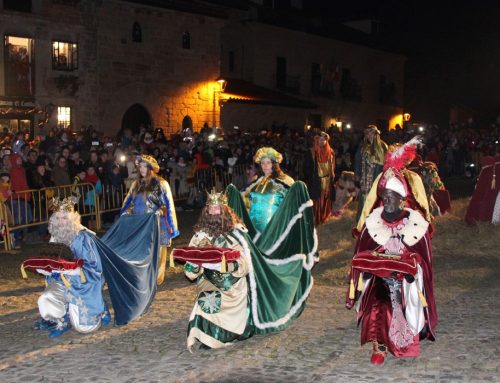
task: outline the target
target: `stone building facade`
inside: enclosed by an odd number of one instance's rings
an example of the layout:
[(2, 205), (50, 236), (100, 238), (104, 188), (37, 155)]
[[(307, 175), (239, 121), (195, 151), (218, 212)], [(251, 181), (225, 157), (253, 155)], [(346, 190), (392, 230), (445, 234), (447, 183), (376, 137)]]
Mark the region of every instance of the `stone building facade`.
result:
[[(97, 110), (99, 125), (104, 131), (115, 132), (121, 128), (124, 116), (131, 106), (138, 104), (144, 107), (150, 115), (152, 127), (161, 128), (167, 133), (173, 133), (179, 130), (184, 116), (189, 115), (193, 122), (194, 127), (199, 129), (206, 122), (210, 125), (219, 125), (219, 105), (215, 100), (219, 86), (216, 81), (220, 73), (220, 31), (224, 22), (223, 15), (216, 17), (174, 10), (135, 5), (122, 1), (107, 1), (102, 3), (98, 13), (97, 44), (97, 52), (99, 65), (98, 75), (99, 89), (98, 93), (99, 105)], [(132, 34), (134, 22), (141, 28), (141, 42), (133, 41)]]
[[(180, 129), (184, 116), (189, 115), (195, 127), (201, 127), (206, 121), (210, 125), (219, 125), (219, 103), (215, 101), (220, 85), (215, 81), (220, 73), (220, 32), (226, 15), (217, 8), (195, 8), (186, 3), (182, 10), (161, 8), (117, 0), (96, 1), (86, 0), (32, 0), (26, 10), (6, 0), (0, 0), (0, 33), (5, 36), (5, 49), (0, 52), (0, 124), (13, 130), (30, 128), (32, 134), (38, 134), (48, 113), (49, 120), (43, 129), (59, 124), (68, 124), (68, 116), (62, 118), (60, 112), (70, 112), (70, 123), (75, 129), (90, 125), (112, 136), (125, 126), (135, 129), (140, 123), (172, 133)], [(18, 53), (28, 56), (28, 62), (24, 63)], [(23, 76), (23, 81), (12, 80)]]
[[(245, 130), (268, 128), (272, 125), (286, 125), (298, 129), (325, 126), (340, 122), (357, 126), (380, 120), (389, 120), (391, 115), (402, 112), (403, 96), (404, 56), (263, 21), (259, 15), (263, 6), (241, 2), (229, 3), (222, 0), (160, 2), (156, 1), (92, 0), (0, 0), (0, 32), (4, 37), (4, 48), (0, 53), (0, 126), (15, 130), (29, 130), (33, 136), (44, 132), (54, 125), (71, 126), (76, 129), (90, 125), (112, 136), (126, 127), (136, 130), (142, 125), (162, 129), (167, 135), (179, 131), (185, 116), (190, 116), (195, 130), (200, 130), (204, 123), (229, 129), (236, 125)], [(230, 94), (232, 79), (244, 80), (247, 93)], [(221, 76), (229, 81), (222, 85), (216, 81)]]
[[(70, 108), (62, 111), (70, 111), (71, 121), (65, 123), (96, 123), (98, 101), (93, 96), (93, 92), (98, 88), (95, 43), (95, 35), (91, 17), (84, 17), (92, 14), (92, 10), (86, 7), (48, 1), (34, 1), (25, 9), (3, 0), (0, 13), (0, 33), (4, 38), (4, 48), (0, 52), (0, 124), (12, 130), (29, 130), (36, 135), (46, 118), (50, 117), (49, 125), (57, 123), (58, 108)], [(54, 51), (61, 46), (61, 54), (54, 57)]]
[[(293, 107), (251, 103), (247, 105), (241, 100), (234, 104), (239, 95), (227, 95), (221, 114), (222, 126), (238, 125), (242, 129), (268, 129), (272, 123), (301, 129), (308, 127), (326, 127), (336, 123), (358, 127), (375, 122), (388, 122), (393, 115), (402, 113), (405, 57), (399, 54), (318, 35), (272, 25), (256, 21), (228, 22), (222, 32), (223, 43), (221, 65), (222, 76), (229, 78), (240, 78), (271, 90), (295, 97), (306, 102), (305, 106)], [(314, 103), (314, 107), (306, 106)]]

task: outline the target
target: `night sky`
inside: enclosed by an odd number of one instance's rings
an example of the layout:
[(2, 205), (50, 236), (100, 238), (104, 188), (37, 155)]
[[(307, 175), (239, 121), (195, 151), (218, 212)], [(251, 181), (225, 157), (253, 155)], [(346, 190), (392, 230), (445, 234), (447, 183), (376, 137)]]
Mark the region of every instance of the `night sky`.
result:
[(380, 40), (393, 43), (411, 55), (432, 54), (439, 56), (460, 56), (470, 50), (482, 45), (486, 41), (493, 41), (493, 36), (498, 46), (500, 2), (496, 1), (436, 1), (432, 2), (391, 0), (346, 0), (336, 1), (304, 0), (304, 8), (310, 10), (318, 10), (339, 21), (367, 17), (373, 17), (380, 20)]

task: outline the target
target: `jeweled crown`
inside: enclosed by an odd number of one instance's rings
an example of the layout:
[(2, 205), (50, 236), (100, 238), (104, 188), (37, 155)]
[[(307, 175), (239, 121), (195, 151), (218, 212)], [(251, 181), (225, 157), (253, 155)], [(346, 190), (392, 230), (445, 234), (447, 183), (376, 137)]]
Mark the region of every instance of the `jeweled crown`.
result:
[(216, 192), (214, 188), (210, 193), (207, 193), (207, 205), (227, 205), (228, 202), (226, 194), (223, 192)]
[(79, 203), (78, 202), (79, 198), (76, 196), (70, 196), (61, 200), (57, 198), (52, 198), (51, 203), (51, 210), (54, 212), (74, 212), (75, 210), (74, 206)]

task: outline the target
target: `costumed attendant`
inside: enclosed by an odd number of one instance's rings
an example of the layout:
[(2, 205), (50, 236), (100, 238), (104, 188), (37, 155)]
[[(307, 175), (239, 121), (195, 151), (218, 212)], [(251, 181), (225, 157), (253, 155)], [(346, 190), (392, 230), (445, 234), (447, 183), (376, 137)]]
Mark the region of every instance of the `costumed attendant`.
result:
[(358, 190), (355, 184), (355, 177), (354, 172), (348, 171), (342, 171), (341, 175), (335, 184), (335, 200), (332, 208), (333, 212), (332, 214), (337, 217), (341, 216), (344, 210), (345, 210), (358, 194)]
[(465, 217), (465, 221), (471, 225), (477, 222), (490, 222), (496, 224), (500, 224), (500, 147), (497, 146), (497, 155), (489, 161), (489, 163), (482, 167), (476, 186), (469, 203)]
[(167, 257), (167, 247), (171, 245), (171, 240), (179, 235), (177, 227), (177, 221), (173, 198), (170, 187), (167, 181), (157, 175), (160, 169), (159, 165), (154, 157), (147, 155), (142, 155), (136, 162), (139, 174), (138, 179), (133, 182), (129, 191), (124, 200), (123, 206), (121, 210), (121, 214), (143, 214), (154, 213), (160, 215), (160, 255), (157, 280), (158, 286), (164, 282)]
[(386, 153), (388, 149), (387, 145), (380, 137), (380, 132), (376, 125), (370, 125), (365, 129), (363, 141), (359, 146), (355, 156), (354, 167), (356, 179), (360, 184), (360, 192), (358, 202), (357, 220), (360, 216), (367, 196), (371, 188), (373, 183), (377, 177), (382, 172)]
[(437, 165), (430, 161), (422, 162), (421, 169), (421, 173), (429, 202), (431, 213), (435, 216), (439, 216), (444, 214), (451, 209), (451, 200), (450, 195), (439, 175)]
[(313, 285), (311, 271), (318, 259), (318, 241), (314, 223), (313, 202), (310, 198), (306, 185), (300, 181), (293, 182), (291, 178), (279, 171), (280, 154), (271, 148), (262, 148), (255, 154), (255, 161), (261, 164), (263, 175), (242, 194), (250, 198), (250, 211), (246, 206), (242, 195), (233, 185), (228, 185), (227, 192), (229, 205), (243, 221), (248, 233), (236, 233), (248, 262), (251, 266), (248, 275), (252, 318), (255, 334), (265, 334), (280, 331), (286, 328), (303, 312), (308, 297)]
[(314, 202), (314, 210), (315, 224), (318, 225), (326, 222), (331, 217), (332, 211), (332, 192), (335, 173), (335, 157), (334, 152), (329, 143), (329, 135), (322, 131), (319, 135), (315, 135), (313, 146), (304, 167), (305, 173), (308, 177), (308, 187), (311, 198)]
[[(102, 323), (107, 324), (110, 320), (110, 316), (103, 298), (102, 291), (104, 280), (102, 267), (97, 245), (98, 240), (93, 232), (81, 225), (79, 212), (74, 211), (74, 206), (78, 200), (73, 197), (68, 197), (61, 201), (54, 200), (55, 211), (50, 218), (48, 229), (51, 235), (50, 242), (62, 243), (70, 247), (75, 259), (83, 259), (81, 269), (64, 272), (45, 273), (46, 277), (47, 287), (38, 300), (38, 307), (42, 320), (37, 322), (37, 328), (51, 330), (49, 337), (57, 337), (73, 327), (78, 332), (87, 333), (97, 330)], [(37, 272), (43, 273), (43, 269)]]
[(439, 175), (437, 165), (433, 162), (429, 161), (423, 162), (420, 155), (416, 154), (415, 159), (406, 168), (419, 174), (422, 178), (427, 196), (431, 213), (434, 216), (439, 216), (445, 213), (451, 209), (451, 200), (449, 192), (446, 189)]
[(207, 199), (207, 204), (203, 210), (200, 219), (194, 228), (195, 233), (190, 242), (189, 247), (213, 247), (237, 250), (243, 255), (233, 262), (228, 262), (226, 272), (221, 272), (221, 262), (196, 264), (188, 262), (184, 265), (187, 278), (197, 282), (197, 298), (189, 320), (187, 347), (192, 352), (196, 341), (209, 348), (219, 348), (230, 345), (233, 341), (246, 339), (254, 334), (251, 318), (248, 286), (246, 277), (250, 266), (244, 254), (244, 249), (240, 241), (246, 242), (243, 238), (246, 231), (241, 221), (227, 204), (226, 196), (222, 193), (211, 192)]
[(420, 177), (414, 173), (416, 178), (404, 174), (404, 166), (410, 162), (415, 153), (414, 142), (410, 142), (392, 153), (388, 153), (383, 173), (375, 182), (367, 198), (367, 204), (372, 209), (363, 222), (356, 245), (350, 276), (350, 285), (346, 301), (347, 308), (355, 307), (358, 313), (358, 320), (361, 324), (361, 344), (372, 343), (373, 349), (371, 360), (372, 364), (383, 364), (388, 351), (396, 357), (417, 357), (420, 352), (420, 340), (425, 339), (434, 340), (437, 317), (433, 288), (432, 252), (430, 223), (417, 207), (426, 208), (425, 192)]
[(256, 153), (254, 157), (254, 162), (260, 165), (260, 170), (255, 181), (243, 192), (243, 196), (247, 201), (247, 206), (249, 206), (249, 215), (258, 235), (264, 231), (267, 225), (288, 193), (289, 188), (293, 185), (294, 181), (291, 177), (287, 175), (281, 170), (279, 165), (283, 159), (282, 155), (273, 148), (269, 147), (262, 147)]

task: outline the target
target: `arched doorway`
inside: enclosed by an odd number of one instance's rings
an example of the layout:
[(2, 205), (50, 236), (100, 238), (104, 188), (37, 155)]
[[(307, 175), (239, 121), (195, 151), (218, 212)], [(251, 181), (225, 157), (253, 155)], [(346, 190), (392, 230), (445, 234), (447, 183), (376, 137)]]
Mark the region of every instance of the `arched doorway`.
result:
[(121, 133), (126, 129), (129, 129), (135, 134), (139, 133), (141, 125), (147, 128), (151, 126), (151, 118), (149, 113), (147, 109), (143, 106), (137, 103), (128, 108), (122, 119)]

